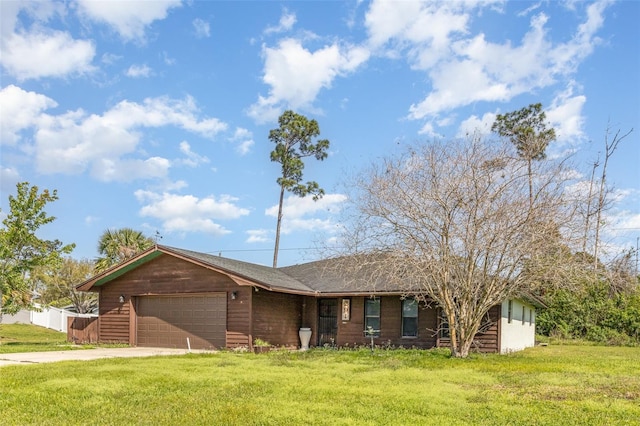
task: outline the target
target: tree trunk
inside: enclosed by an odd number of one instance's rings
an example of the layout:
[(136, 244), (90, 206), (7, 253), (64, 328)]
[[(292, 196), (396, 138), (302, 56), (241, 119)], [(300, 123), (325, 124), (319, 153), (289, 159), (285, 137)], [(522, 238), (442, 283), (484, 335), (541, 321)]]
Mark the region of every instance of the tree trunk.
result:
[(599, 165), (599, 159), (593, 165), (588, 194), (585, 218), (585, 228), (584, 235), (583, 239), (582, 252), (586, 254), (587, 252), (587, 244), (589, 237), (591, 213), (591, 209), (593, 201), (593, 189), (595, 181), (595, 174), (596, 170)]
[(529, 197), (529, 210), (531, 211), (533, 208), (533, 184), (532, 179), (533, 181), (532, 172), (532, 159), (528, 157), (527, 161), (528, 171), (528, 175)]
[(273, 268), (277, 268), (277, 263), (279, 248), (280, 233), (283, 207), (284, 195), (285, 190), (284, 186), (281, 186), (281, 190), (279, 200), (279, 206), (277, 220), (277, 224), (275, 240), (274, 254), (273, 263)]
[(465, 344), (459, 343), (457, 344), (457, 348), (454, 352), (453, 348), (453, 344), (452, 346), (452, 350), (451, 355), (453, 358), (467, 358), (469, 355), (471, 344), (471, 342), (469, 342)]
[[(452, 351), (451, 356), (455, 358), (467, 358), (470, 354), (475, 337), (479, 327), (475, 325), (471, 324), (467, 324), (463, 329), (456, 333), (456, 337), (455, 348), (452, 339)], [(452, 338), (453, 340), (453, 333)]]

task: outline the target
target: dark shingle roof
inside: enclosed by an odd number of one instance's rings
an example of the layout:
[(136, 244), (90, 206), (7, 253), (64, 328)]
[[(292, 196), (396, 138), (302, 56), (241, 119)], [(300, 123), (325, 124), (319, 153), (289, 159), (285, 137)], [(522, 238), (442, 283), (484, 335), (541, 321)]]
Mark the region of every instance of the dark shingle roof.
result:
[[(380, 272), (368, 267), (372, 260), (361, 256), (328, 259), (281, 268), (274, 268), (200, 252), (158, 245), (142, 253), (91, 278), (76, 287), (80, 290), (90, 291), (115, 279), (125, 273), (159, 256), (166, 255), (178, 257), (225, 274), (242, 285), (252, 285), (275, 291), (295, 294), (337, 296), (344, 295), (401, 294), (407, 290), (397, 287), (397, 281), (388, 275), (394, 272), (384, 270)], [(531, 296), (523, 295), (523, 298), (536, 306), (545, 306), (541, 302)]]
[(332, 267), (333, 266), (331, 260), (322, 260), (319, 261), (280, 268), (279, 270), (283, 273), (302, 283), (308, 287), (322, 293), (331, 292), (342, 292), (347, 291), (350, 283), (345, 277)]
[(316, 291), (297, 279), (285, 273), (281, 270), (265, 266), (194, 251), (165, 246), (158, 246), (162, 251), (173, 253), (192, 259), (213, 267), (262, 285), (269, 289), (280, 290), (286, 290), (304, 293), (313, 293)]
[(377, 275), (372, 268), (367, 268), (365, 263), (361, 263), (359, 257), (353, 256), (348, 258), (342, 257), (322, 260), (303, 264), (280, 268), (281, 271), (319, 292), (325, 294), (361, 294), (384, 293), (402, 293), (402, 289), (393, 285), (392, 280), (380, 277), (372, 278)]

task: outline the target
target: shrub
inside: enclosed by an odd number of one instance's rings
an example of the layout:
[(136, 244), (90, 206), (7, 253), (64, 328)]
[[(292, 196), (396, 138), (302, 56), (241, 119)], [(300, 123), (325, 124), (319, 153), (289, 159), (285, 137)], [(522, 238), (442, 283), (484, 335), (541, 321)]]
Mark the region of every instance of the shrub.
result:
[(547, 336), (562, 339), (575, 338), (582, 339), (609, 344), (622, 345), (640, 344), (640, 289), (636, 289), (634, 293), (617, 293), (611, 294), (611, 288), (605, 282), (599, 282), (585, 287), (583, 292), (571, 292), (564, 290), (558, 290), (546, 295), (547, 308), (540, 312), (537, 318), (537, 333)]

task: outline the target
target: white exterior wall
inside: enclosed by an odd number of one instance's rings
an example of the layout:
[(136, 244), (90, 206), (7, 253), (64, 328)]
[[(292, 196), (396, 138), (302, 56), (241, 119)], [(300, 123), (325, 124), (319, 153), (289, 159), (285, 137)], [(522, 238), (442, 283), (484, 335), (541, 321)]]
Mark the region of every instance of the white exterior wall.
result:
[[(500, 347), (500, 353), (507, 353), (521, 350), (535, 345), (535, 307), (527, 303), (517, 299), (511, 299), (512, 306), (511, 315), (511, 321), (509, 321), (509, 300), (505, 300), (502, 304), (501, 322), (500, 327), (501, 334)], [(524, 319), (523, 316), (523, 307), (524, 309)]]
[(30, 312), (26, 310), (20, 310), (17, 314), (13, 315), (6, 314), (2, 314), (0, 319), (0, 323), (5, 324), (17, 324), (15, 323), (29, 324), (31, 321)]

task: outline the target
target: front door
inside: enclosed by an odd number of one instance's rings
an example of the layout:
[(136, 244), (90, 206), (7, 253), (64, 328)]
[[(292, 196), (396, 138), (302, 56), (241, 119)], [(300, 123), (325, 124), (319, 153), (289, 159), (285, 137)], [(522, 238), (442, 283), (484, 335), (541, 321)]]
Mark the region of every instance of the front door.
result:
[(336, 343), (337, 332), (338, 306), (338, 299), (319, 299), (319, 305), (318, 309), (319, 315), (318, 345), (322, 346), (326, 344), (333, 345)]

